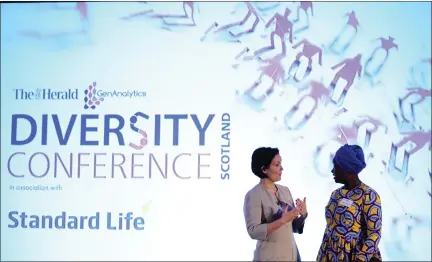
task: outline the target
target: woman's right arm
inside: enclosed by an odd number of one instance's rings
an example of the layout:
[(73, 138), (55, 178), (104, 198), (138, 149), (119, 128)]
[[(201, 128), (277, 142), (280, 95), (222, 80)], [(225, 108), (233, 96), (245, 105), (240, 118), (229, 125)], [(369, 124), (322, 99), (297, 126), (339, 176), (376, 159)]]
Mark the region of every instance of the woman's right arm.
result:
[(244, 214), (247, 230), (249, 235), (252, 239), (265, 241), (269, 235), (281, 227), (288, 222), (285, 215), (274, 222), (268, 223), (262, 223), (261, 218), (262, 213), (261, 200), (259, 196), (256, 192), (251, 191), (245, 196), (244, 209)]

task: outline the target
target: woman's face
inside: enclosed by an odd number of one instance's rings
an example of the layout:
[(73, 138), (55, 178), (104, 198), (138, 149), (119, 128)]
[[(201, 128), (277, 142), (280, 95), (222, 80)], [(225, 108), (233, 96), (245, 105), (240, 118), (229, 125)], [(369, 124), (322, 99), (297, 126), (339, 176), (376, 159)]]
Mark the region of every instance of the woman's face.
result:
[(268, 168), (263, 170), (263, 171), (272, 182), (276, 182), (281, 180), (281, 177), (283, 169), (281, 162), (282, 160), (280, 155), (278, 153), (272, 160), (272, 161)]
[(334, 165), (333, 169), (330, 171), (333, 173), (334, 179), (336, 183), (345, 184), (347, 181), (347, 177), (343, 169), (339, 166), (333, 161), (333, 165)]

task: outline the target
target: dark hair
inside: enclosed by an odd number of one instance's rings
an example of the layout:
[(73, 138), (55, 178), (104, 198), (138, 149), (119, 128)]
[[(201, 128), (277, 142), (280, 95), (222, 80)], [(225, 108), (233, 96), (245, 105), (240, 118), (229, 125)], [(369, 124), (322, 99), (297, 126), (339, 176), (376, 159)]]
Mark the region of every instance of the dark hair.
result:
[(263, 168), (268, 168), (270, 165), (274, 157), (279, 154), (279, 149), (277, 148), (265, 147), (260, 147), (255, 150), (252, 155), (251, 164), (251, 168), (253, 173), (258, 177), (262, 179), (267, 177), (267, 175), (263, 173)]

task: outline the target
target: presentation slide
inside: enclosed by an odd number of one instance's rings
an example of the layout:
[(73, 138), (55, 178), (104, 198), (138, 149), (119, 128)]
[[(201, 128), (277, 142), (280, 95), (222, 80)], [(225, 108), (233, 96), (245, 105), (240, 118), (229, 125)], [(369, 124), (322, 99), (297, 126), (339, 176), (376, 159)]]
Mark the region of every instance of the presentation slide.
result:
[(188, 260), (251, 261), (257, 243), (248, 236), (243, 210), (245, 194), (260, 181), (251, 171), (251, 156), (256, 147), (279, 147), (284, 169), (280, 184), (289, 187), (294, 199), (306, 197), (308, 214), (303, 234), (294, 234), (303, 261), (315, 261), (326, 227), (325, 208), (333, 191), (343, 185), (334, 182), (332, 159), (337, 149), (346, 143), (360, 145), (364, 150), (367, 166), (359, 176), (363, 182), (378, 192), (382, 202), (382, 238), (379, 245), (384, 261), (431, 261), (431, 180), (431, 2), (295, 2), (81, 2), (1, 3), (1, 260), (8, 260), (100, 260)]

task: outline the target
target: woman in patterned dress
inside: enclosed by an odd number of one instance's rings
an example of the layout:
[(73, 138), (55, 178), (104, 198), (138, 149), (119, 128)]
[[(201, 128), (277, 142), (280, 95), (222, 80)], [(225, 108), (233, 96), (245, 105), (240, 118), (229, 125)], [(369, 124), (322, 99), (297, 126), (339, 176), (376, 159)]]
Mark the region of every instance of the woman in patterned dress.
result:
[(360, 146), (346, 144), (337, 151), (333, 160), (334, 167), (332, 171), (336, 183), (344, 184), (344, 186), (334, 191), (331, 195), (328, 205), (326, 206), (325, 215), (327, 224), (321, 246), (318, 253), (317, 261), (382, 261), (381, 255), (378, 246), (381, 236), (381, 223), (382, 219), (381, 202), (380, 198), (377, 192), (370, 187), (361, 182), (358, 175), (366, 166), (363, 151)]

